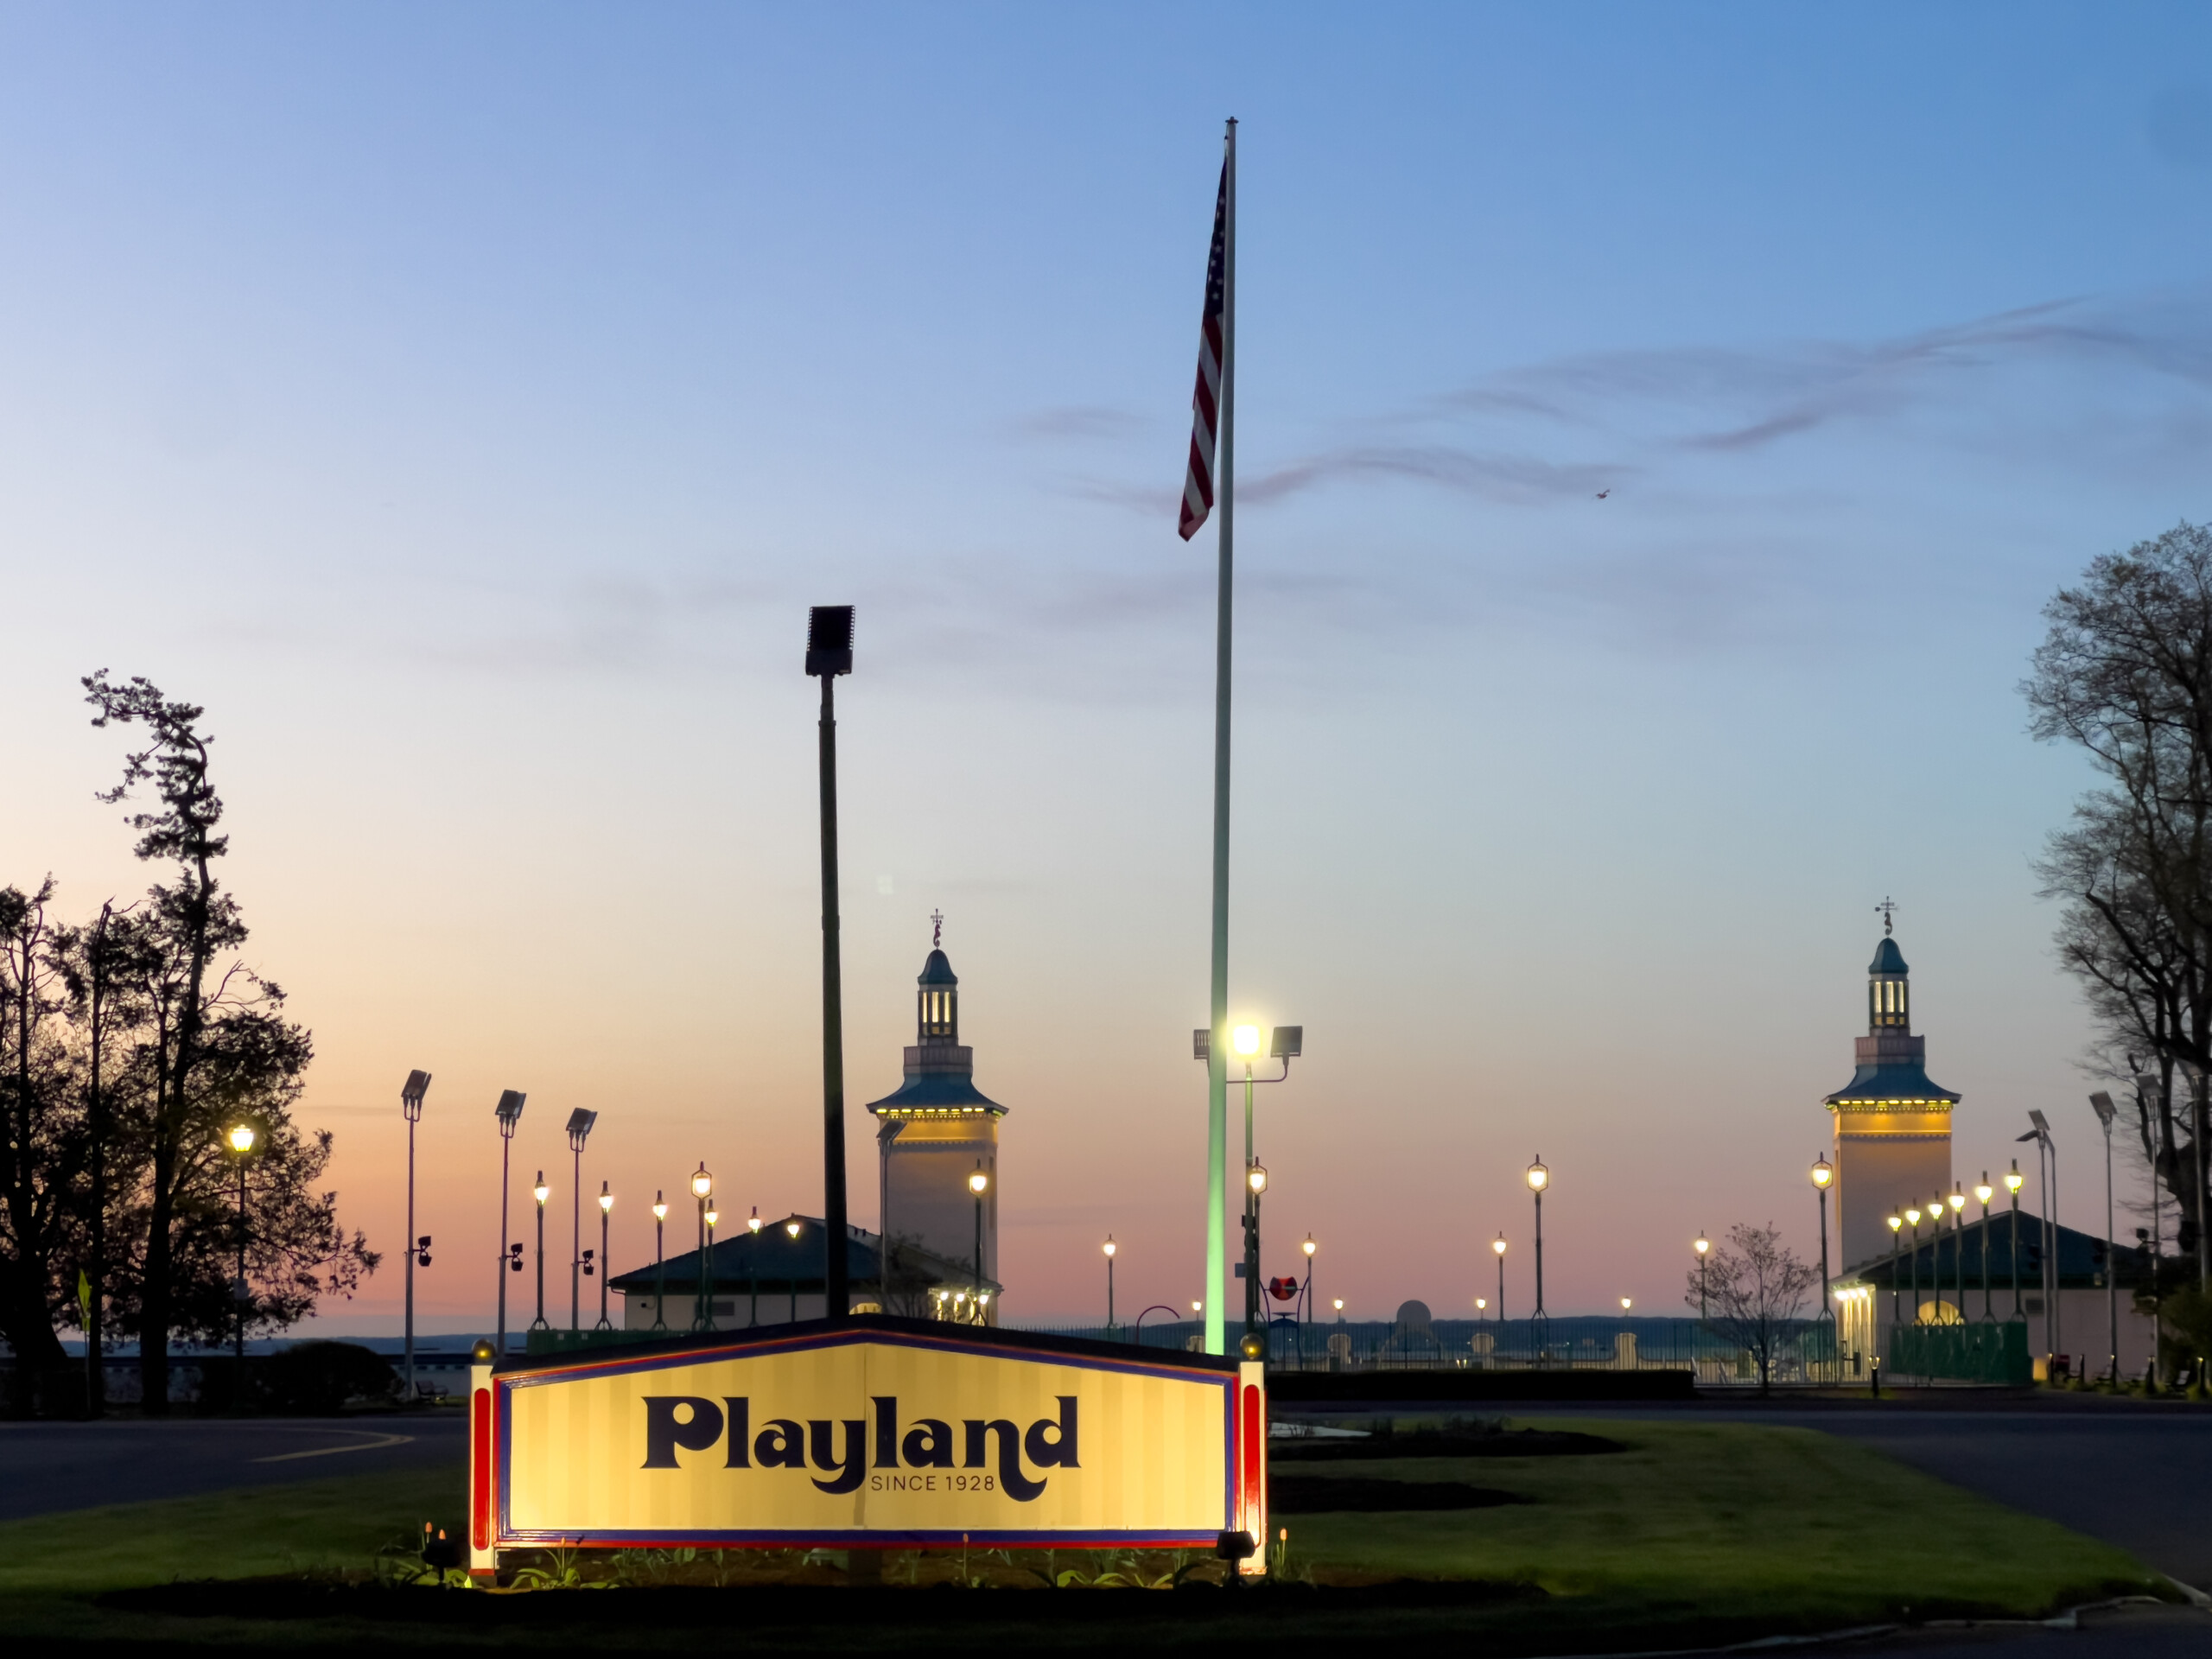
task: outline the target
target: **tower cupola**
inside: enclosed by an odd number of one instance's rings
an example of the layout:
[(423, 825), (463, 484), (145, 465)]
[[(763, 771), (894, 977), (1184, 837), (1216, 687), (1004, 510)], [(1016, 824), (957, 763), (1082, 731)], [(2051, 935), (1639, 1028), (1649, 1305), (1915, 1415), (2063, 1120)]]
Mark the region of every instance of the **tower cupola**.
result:
[(918, 1046), (957, 1045), (958, 1041), (957, 978), (941, 948), (932, 948), (918, 978), (917, 1041)]
[(1880, 940), (1869, 969), (1869, 1032), (1910, 1031), (1909, 968), (1893, 938), (1886, 935)]

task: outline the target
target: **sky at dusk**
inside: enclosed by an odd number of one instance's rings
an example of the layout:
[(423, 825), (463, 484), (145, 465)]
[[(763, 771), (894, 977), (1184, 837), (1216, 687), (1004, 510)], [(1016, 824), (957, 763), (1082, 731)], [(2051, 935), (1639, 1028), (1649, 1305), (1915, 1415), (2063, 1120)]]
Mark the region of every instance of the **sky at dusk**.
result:
[(1456, 1314), (1491, 1286), (1491, 1236), (1513, 1239), (1508, 1312), (1528, 1306), (1526, 1163), (1545, 1158), (1547, 1302), (1679, 1313), (1692, 1236), (1770, 1218), (1816, 1249), (1810, 1164), (1864, 1023), (1864, 973), (1891, 894), (1934, 1077), (1958, 1092), (1956, 1172), (2001, 1168), (2036, 1106), (2059, 1136), (2069, 1224), (2101, 1230), (2082, 1018), (2031, 863), (2088, 777), (2076, 757), (2031, 741), (2018, 689), (2048, 595), (2094, 557), (2212, 512), (2212, 17), (2183, 7), (524, 6), (0, 7), (0, 883), (56, 875), (68, 914), (145, 887), (118, 809), (99, 804), (124, 744), (88, 726), (78, 678), (103, 666), (207, 706), (249, 950), (316, 1039), (302, 1121), (334, 1130), (340, 1215), (393, 1257), (324, 1331), (397, 1330), (407, 1070), (435, 1073), (420, 1139), (423, 1327), (483, 1329), (495, 1284), (499, 1091), (527, 1090), (515, 1190), (543, 1165), (566, 1214), (569, 1110), (601, 1113), (584, 1174), (613, 1184), (617, 1266), (651, 1261), (649, 1201), (705, 1160), (734, 1213), (821, 1212), (813, 683), (800, 673), (807, 606), (857, 605), (856, 672), (841, 685), (847, 1057), (855, 1220), (875, 1219), (869, 1101), (896, 1087), (932, 908), (942, 908), (982, 1089), (1004, 1103), (1001, 1219), (1009, 1319), (1100, 1318), (1104, 1235), (1117, 1238), (1120, 1312), (1201, 1295), (1209, 845), (1214, 543), (1174, 534), (1222, 118), (1240, 118), (1238, 657), (1230, 1001), (1236, 1015), (1305, 1027), (1307, 1058), (1261, 1103), (1271, 1275), (1318, 1239), (1319, 1294), (1377, 1318), (1414, 1296)]

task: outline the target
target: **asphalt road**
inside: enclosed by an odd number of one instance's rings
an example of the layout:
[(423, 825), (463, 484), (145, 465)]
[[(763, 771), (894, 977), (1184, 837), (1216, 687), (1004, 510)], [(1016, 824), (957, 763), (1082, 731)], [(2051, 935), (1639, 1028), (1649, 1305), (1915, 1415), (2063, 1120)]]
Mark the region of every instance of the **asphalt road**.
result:
[(457, 1413), (342, 1422), (307, 1420), (205, 1421), (0, 1423), (0, 1521), (116, 1503), (351, 1474), (443, 1465), (452, 1467), (457, 1488), (466, 1471), (466, 1422)]

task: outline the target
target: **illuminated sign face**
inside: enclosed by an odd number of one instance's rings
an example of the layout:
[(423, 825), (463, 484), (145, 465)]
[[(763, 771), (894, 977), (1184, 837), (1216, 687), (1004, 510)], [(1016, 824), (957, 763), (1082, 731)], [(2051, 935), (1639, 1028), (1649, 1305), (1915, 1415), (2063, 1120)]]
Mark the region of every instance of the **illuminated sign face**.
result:
[(1264, 1533), (1261, 1463), (1265, 1430), (1256, 1367), (1247, 1378), (1224, 1360), (1065, 1341), (870, 1318), (836, 1330), (821, 1324), (787, 1328), (790, 1334), (644, 1354), (544, 1362), (490, 1376), (478, 1427), (493, 1443), (479, 1449), (480, 1533), (505, 1546), (561, 1541), (594, 1546), (867, 1544), (1140, 1544), (1210, 1547), (1224, 1529)]

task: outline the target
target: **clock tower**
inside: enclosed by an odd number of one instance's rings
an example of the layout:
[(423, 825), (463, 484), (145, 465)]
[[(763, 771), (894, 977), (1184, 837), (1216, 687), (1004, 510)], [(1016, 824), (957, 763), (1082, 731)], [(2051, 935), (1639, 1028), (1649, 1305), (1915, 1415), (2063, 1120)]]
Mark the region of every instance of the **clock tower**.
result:
[(1855, 1039), (1856, 1072), (1849, 1084), (1825, 1099), (1833, 1118), (1841, 1265), (1847, 1268), (1863, 1263), (1897, 1249), (1886, 1218), (1951, 1187), (1951, 1110), (1961, 1097), (1936, 1085), (1925, 1071), (1925, 1039), (1910, 1031), (1909, 969), (1891, 933), (1885, 905), (1885, 931), (1869, 969), (1868, 1033)]

